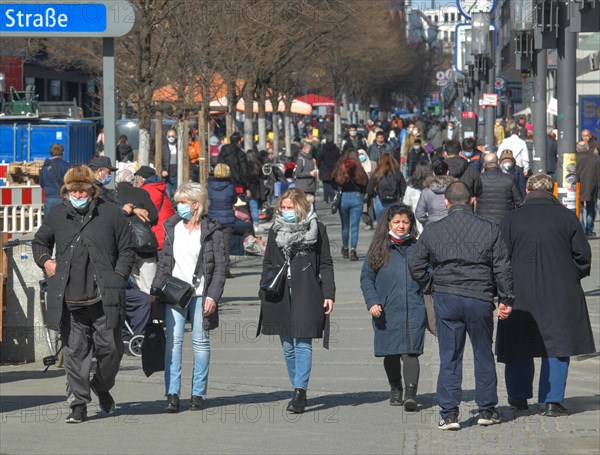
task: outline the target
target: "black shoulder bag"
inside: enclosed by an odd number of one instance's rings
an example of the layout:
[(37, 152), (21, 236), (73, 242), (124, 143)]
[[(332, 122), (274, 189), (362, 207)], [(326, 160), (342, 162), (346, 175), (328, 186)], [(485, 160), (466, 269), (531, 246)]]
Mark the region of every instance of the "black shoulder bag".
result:
[(265, 294), (266, 300), (271, 301), (279, 301), (282, 299), (285, 289), (285, 281), (287, 277), (288, 268), (290, 264), (290, 260), (288, 258), (279, 269), (275, 268), (267, 270), (263, 279), (260, 284), (260, 288)]
[(204, 249), (201, 246), (201, 249), (193, 276), (192, 280), (192, 284), (178, 278), (171, 276), (167, 278), (162, 286), (156, 293), (157, 297), (164, 302), (170, 305), (177, 305), (184, 309), (188, 305), (195, 292), (195, 286), (199, 278), (199, 273), (203, 263), (203, 253)]

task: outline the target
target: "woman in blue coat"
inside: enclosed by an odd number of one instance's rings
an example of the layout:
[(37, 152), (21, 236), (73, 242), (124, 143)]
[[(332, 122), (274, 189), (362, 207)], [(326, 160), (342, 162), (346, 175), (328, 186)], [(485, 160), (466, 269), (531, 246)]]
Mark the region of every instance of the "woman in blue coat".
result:
[[(408, 258), (414, 250), (418, 233), (414, 214), (408, 206), (394, 204), (386, 209), (376, 229), (361, 272), (361, 287), (367, 307), (371, 314), (374, 332), (374, 353), (376, 357), (384, 357), (384, 367), (391, 387), (390, 406), (403, 406), (406, 411), (416, 411), (418, 407), (416, 399), (420, 367), (418, 357), (423, 353), (426, 313), (423, 299), (418, 285), (411, 277), (408, 267)], [(404, 373), (405, 395), (403, 400), (402, 372)]]

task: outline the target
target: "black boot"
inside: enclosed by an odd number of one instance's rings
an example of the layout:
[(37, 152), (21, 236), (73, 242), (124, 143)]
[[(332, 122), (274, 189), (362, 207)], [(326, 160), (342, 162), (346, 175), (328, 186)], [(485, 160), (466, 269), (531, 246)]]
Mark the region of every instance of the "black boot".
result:
[(350, 261), (358, 261), (359, 259), (357, 253), (355, 249), (351, 249), (350, 252)]
[(303, 413), (305, 409), (307, 403), (306, 394), (306, 390), (298, 388), (294, 389), (294, 395), (292, 399), (288, 404), (287, 411), (292, 413), (299, 414)]
[(179, 396), (176, 394), (168, 394), (167, 399), (167, 405), (165, 409), (166, 414), (167, 413), (178, 413), (179, 411)]
[(348, 259), (349, 257), (349, 252), (348, 248), (342, 247), (341, 249), (341, 253), (343, 258)]
[(393, 406), (401, 406), (403, 403), (402, 395), (403, 391), (401, 384), (397, 383), (399, 384), (391, 384), (390, 399), (390, 405)]
[(417, 410), (418, 406), (416, 399), (417, 391), (417, 384), (408, 384), (406, 390), (404, 401), (404, 408), (406, 411), (413, 412)]

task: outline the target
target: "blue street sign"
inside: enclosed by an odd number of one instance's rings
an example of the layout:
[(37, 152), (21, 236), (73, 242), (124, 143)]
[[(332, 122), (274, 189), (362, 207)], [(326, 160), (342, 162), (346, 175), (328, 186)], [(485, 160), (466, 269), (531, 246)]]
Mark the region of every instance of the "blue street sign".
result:
[(129, 1), (123, 0), (65, 0), (60, 2), (24, 0), (19, 2), (0, 0), (0, 36), (5, 37), (13, 36), (30, 37), (116, 37), (125, 35), (131, 31), (135, 22), (135, 9)]
[(0, 32), (44, 32), (48, 33), (57, 32), (102, 32), (106, 30), (107, 15), (106, 6), (102, 4), (85, 3), (81, 4), (27, 4), (11, 3), (0, 5)]

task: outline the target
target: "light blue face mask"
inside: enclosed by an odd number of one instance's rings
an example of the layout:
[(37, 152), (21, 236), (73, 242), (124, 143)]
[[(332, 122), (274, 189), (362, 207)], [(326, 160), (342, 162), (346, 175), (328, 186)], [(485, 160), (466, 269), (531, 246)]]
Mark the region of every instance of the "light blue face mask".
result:
[(463, 152), (463, 155), (468, 158), (471, 158), (473, 156), (473, 152), (465, 152), (467, 151)]
[(177, 212), (179, 216), (187, 220), (189, 220), (193, 214), (193, 212), (189, 204), (185, 204), (179, 203), (177, 206)]
[(366, 162), (367, 157), (365, 156), (367, 155), (359, 155), (359, 158), (360, 162)]
[(90, 201), (89, 197), (87, 198), (76, 198), (70, 195), (69, 194), (69, 198), (72, 205), (75, 209), (83, 209), (88, 205)]
[(296, 221), (296, 212), (293, 210), (286, 210), (281, 212), (282, 218), (288, 223), (292, 223)]

